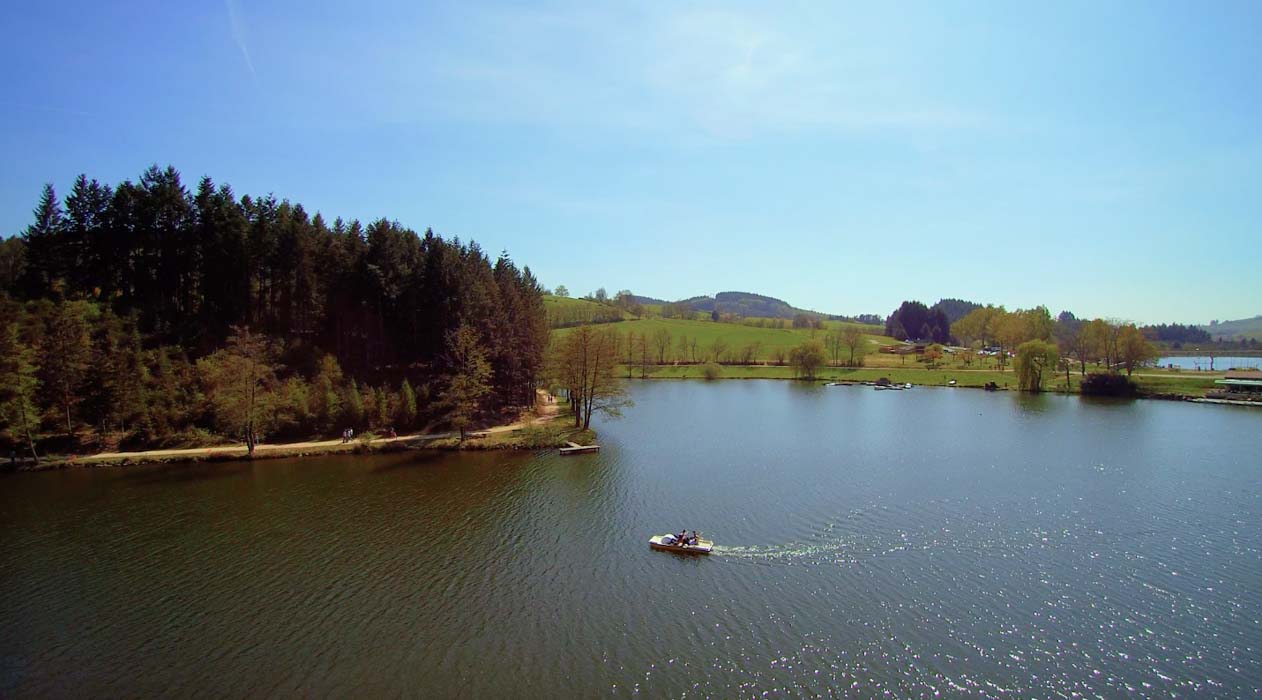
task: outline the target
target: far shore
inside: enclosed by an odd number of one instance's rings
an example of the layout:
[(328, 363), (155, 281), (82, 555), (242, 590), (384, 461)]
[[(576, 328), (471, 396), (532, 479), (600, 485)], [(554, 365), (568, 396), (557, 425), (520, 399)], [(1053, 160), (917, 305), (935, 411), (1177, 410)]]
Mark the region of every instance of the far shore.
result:
[[(983, 389), (987, 383), (993, 383), (1001, 390), (1017, 390), (1017, 375), (1012, 369), (941, 367), (931, 369), (924, 367), (894, 366), (857, 367), (824, 366), (818, 369), (810, 382), (871, 383), (883, 377), (897, 384), (910, 383), (917, 386), (933, 386)], [(1214, 381), (1225, 376), (1225, 372), (1180, 372), (1148, 368), (1135, 371), (1131, 377), (1139, 387), (1139, 398), (1192, 400), (1202, 398), (1215, 387)], [(720, 365), (720, 379), (774, 379), (807, 381), (795, 375), (793, 367), (785, 365)], [(704, 379), (705, 365), (697, 364), (651, 366), (644, 379)], [(1070, 373), (1066, 385), (1066, 374), (1062, 371), (1044, 376), (1042, 392), (1079, 394), (1082, 377), (1075, 367)], [(641, 375), (636, 367), (630, 374), (637, 379)], [(622, 376), (627, 376), (627, 369), (622, 367)]]

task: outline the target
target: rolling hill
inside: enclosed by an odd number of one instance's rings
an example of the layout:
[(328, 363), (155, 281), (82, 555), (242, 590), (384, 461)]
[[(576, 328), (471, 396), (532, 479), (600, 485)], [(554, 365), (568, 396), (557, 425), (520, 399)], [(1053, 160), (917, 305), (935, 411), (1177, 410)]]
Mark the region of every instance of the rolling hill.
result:
[(1216, 340), (1223, 339), (1232, 340), (1254, 338), (1262, 338), (1262, 314), (1252, 318), (1220, 322), (1200, 326)]
[(755, 317), (792, 319), (798, 314), (805, 314), (815, 317), (826, 317), (826, 314), (794, 307), (777, 298), (746, 292), (728, 291), (718, 293), (713, 296), (698, 296), (671, 302), (646, 296), (634, 296), (633, 299), (639, 304), (660, 306), (670, 303), (683, 305), (694, 311), (709, 313), (716, 310), (722, 314), (730, 314), (743, 317)]

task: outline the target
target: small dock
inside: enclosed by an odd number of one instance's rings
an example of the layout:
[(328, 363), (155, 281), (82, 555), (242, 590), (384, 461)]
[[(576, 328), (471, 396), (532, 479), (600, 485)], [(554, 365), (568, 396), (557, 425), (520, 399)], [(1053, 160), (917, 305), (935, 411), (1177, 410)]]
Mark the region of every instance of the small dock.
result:
[(564, 455), (581, 454), (586, 453), (597, 452), (601, 449), (599, 445), (589, 445), (585, 446), (572, 442), (566, 442), (567, 446), (559, 448), (559, 454)]

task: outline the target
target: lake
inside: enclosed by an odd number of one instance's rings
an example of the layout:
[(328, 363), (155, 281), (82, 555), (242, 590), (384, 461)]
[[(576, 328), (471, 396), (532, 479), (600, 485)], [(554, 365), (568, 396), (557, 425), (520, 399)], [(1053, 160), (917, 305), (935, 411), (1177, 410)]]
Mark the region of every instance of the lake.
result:
[[(1262, 410), (1158, 401), (1123, 402), (929, 388), (899, 392), (770, 381), (693, 382), (659, 380), (633, 384), (634, 406), (621, 421), (601, 421), (599, 455), (419, 453), (15, 474), (0, 476), (0, 696), (597, 696), (742, 697), (830, 693), (863, 696), (1246, 696), (1262, 690)], [(690, 557), (648, 549), (650, 534), (697, 527), (719, 547), (712, 557)]]
[[(1168, 356), (1159, 358), (1156, 363), (1158, 367), (1164, 368), (1172, 365), (1181, 369), (1207, 371), (1210, 366), (1210, 356)], [(1213, 359), (1213, 366), (1215, 371), (1223, 371), (1233, 368), (1257, 368), (1262, 367), (1262, 357), (1216, 356)]]

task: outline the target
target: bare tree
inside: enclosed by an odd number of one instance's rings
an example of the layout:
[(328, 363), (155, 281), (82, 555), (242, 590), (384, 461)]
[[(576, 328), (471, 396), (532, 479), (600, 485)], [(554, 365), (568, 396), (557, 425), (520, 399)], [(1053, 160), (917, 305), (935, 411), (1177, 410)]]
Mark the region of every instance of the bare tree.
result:
[(568, 389), (574, 409), (576, 427), (589, 428), (593, 413), (599, 412), (612, 417), (620, 416), (620, 409), (629, 405), (623, 384), (615, 374), (617, 359), (613, 329), (597, 330), (590, 326), (580, 326), (557, 343), (552, 350), (549, 370), (557, 382)]
[(629, 379), (633, 376), (632, 374), (636, 356), (636, 350), (637, 336), (633, 331), (629, 331), (627, 335), (624, 348), (625, 352), (625, 364), (627, 371), (627, 378)]
[(783, 347), (775, 347), (772, 351), (772, 363), (778, 366), (783, 366), (785, 363), (786, 353)]
[(840, 353), (844, 344), (841, 330), (834, 329), (828, 332), (825, 338), (825, 344), (831, 357), (831, 361), (833, 365), (839, 364)]
[(668, 329), (661, 328), (654, 332), (652, 340), (657, 359), (657, 364), (661, 365), (666, 363), (666, 358), (672, 343), (672, 337)]
[(717, 363), (721, 363), (723, 357), (727, 351), (728, 347), (727, 341), (723, 337), (718, 337), (712, 342), (710, 351), (712, 360)]
[(854, 367), (863, 365), (863, 357), (867, 348), (866, 339), (862, 330), (856, 326), (847, 326), (841, 333), (842, 341), (843, 345), (849, 349), (850, 357), (848, 365)]

